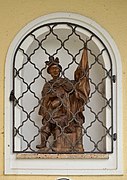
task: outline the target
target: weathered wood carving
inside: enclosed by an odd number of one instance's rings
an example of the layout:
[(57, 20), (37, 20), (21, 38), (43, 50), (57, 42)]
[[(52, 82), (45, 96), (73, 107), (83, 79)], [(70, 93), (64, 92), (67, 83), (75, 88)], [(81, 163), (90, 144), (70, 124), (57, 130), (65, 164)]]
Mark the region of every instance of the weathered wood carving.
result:
[[(62, 68), (59, 63), (59, 59), (51, 56), (47, 62), (46, 60), (46, 65), (48, 66), (47, 71), (52, 77), (50, 81), (45, 84), (42, 90), (42, 98), (40, 106), (39, 113), (42, 117), (42, 122), (43, 126), (41, 128), (41, 144), (36, 146), (40, 151), (53, 151), (57, 153), (67, 152), (71, 153), (78, 152), (84, 152), (83, 142), (82, 140), (83, 136), (82, 131), (82, 126), (85, 120), (83, 113), (85, 104), (87, 103), (88, 97), (90, 92), (89, 77), (88, 57), (87, 52), (87, 48), (84, 48), (81, 60), (79, 65), (74, 73), (74, 80), (70, 80), (67, 78), (60, 77), (60, 72), (61, 74)], [(53, 143), (47, 146), (47, 141), (52, 134), (53, 136)]]

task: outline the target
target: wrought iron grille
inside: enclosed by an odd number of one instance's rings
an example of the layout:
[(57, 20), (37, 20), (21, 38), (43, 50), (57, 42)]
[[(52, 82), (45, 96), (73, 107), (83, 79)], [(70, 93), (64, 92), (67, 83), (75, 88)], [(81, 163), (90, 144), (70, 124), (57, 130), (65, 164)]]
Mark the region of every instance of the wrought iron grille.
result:
[[(90, 92), (88, 101), (85, 105), (83, 114), (85, 118), (85, 121), (82, 126), (82, 135), (81, 135), (83, 146), (83, 152), (75, 151), (75, 146), (67, 136), (65, 138), (70, 144), (71, 151), (67, 152), (62, 151), (58, 153), (113, 153), (113, 141), (116, 140), (116, 135), (113, 134), (113, 83), (115, 83), (115, 75), (112, 74), (112, 63), (110, 55), (105, 45), (99, 37), (88, 29), (79, 25), (65, 22), (47, 24), (37, 27), (30, 32), (22, 39), (17, 48), (14, 55), (13, 68), (13, 89), (10, 94), (10, 101), (12, 101), (13, 107), (13, 153), (57, 153), (53, 148), (53, 143), (60, 137), (53, 138), (52, 133), (46, 141), (48, 149), (42, 152), (37, 149), (36, 145), (40, 143), (41, 127), (43, 126), (41, 121), (42, 117), (38, 115), (38, 113), (41, 101), (41, 92), (44, 85), (46, 83), (51, 79), (47, 72), (47, 66), (44, 62), (51, 57), (59, 57), (60, 63), (62, 67), (61, 77), (73, 80), (73, 73), (75, 69), (79, 64), (84, 47), (87, 47), (89, 67), (89, 74)], [(73, 122), (74, 115), (71, 120)], [(65, 134), (64, 130), (61, 134)]]

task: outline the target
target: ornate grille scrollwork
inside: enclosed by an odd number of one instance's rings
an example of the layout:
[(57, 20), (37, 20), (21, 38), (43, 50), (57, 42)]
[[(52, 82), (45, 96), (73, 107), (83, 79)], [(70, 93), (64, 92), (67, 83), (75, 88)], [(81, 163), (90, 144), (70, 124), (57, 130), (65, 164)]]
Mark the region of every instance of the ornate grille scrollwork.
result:
[[(86, 119), (80, 128), (82, 132), (77, 142), (73, 143), (69, 136), (64, 138), (67, 143), (70, 143), (70, 151), (66, 152), (61, 150), (59, 153), (113, 153), (113, 142), (114, 138), (113, 131), (113, 84), (116, 80), (114, 75), (112, 75), (112, 63), (110, 55), (105, 45), (99, 37), (88, 29), (79, 25), (65, 22), (44, 24), (36, 28), (27, 34), (20, 42), (15, 52), (13, 64), (13, 89), (10, 95), (10, 100), (13, 104), (13, 153), (58, 153), (54, 150), (53, 145), (60, 137), (53, 137), (52, 132), (48, 139), (46, 139), (46, 143), (47, 149), (44, 151), (40, 151), (36, 148), (38, 143), (39, 145), (42, 128), (41, 130), (42, 125), (41, 118), (38, 113), (42, 99), (41, 92), (44, 84), (49, 82), (50, 78), (47, 72), (47, 66), (45, 63), (50, 57), (59, 58), (60, 64), (62, 66), (61, 77), (66, 79), (73, 80), (74, 70), (79, 66), (81, 57), (84, 47), (87, 49), (88, 56), (89, 70), (88, 68), (89, 76), (90, 92), (88, 100), (82, 108), (84, 108), (83, 115)], [(76, 145), (82, 138), (83, 151), (76, 150)], [(79, 122), (75, 115), (78, 113), (78, 108), (76, 113), (72, 115), (73, 118), (68, 122), (67, 126), (74, 121)], [(65, 126), (59, 135), (65, 134)], [(65, 103), (58, 97), (61, 101), (62, 105)], [(56, 123), (56, 127), (60, 125)], [(75, 87), (73, 85), (73, 91)]]

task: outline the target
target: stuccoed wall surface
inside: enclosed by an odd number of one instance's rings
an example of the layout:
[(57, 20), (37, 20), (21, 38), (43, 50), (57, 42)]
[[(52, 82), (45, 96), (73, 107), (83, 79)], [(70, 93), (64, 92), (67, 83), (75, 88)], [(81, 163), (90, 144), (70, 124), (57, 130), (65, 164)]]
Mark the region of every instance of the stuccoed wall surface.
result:
[(59, 12), (72, 12), (80, 14), (92, 19), (99, 24), (106, 30), (107, 30), (112, 37), (116, 43), (118, 48), (121, 55), (123, 69), (122, 73), (123, 81), (122, 79), (123, 89), (123, 119), (121, 123), (123, 123), (123, 161), (124, 175), (122, 176), (67, 176), (74, 180), (111, 180), (109, 179), (116, 180), (127, 180), (127, 155), (126, 151), (127, 147), (127, 143), (126, 139), (127, 133), (127, 110), (126, 112), (127, 104), (127, 94), (126, 96), (127, 88), (127, 74), (126, 70), (127, 66), (127, 1), (125, 0), (62, 0), (16, 0), (0, 0), (0, 180), (45, 180), (54, 180), (61, 176), (30, 176), (4, 175), (4, 81), (5, 65), (6, 55), (10, 44), (15, 36), (26, 24), (39, 17), (50, 13)]

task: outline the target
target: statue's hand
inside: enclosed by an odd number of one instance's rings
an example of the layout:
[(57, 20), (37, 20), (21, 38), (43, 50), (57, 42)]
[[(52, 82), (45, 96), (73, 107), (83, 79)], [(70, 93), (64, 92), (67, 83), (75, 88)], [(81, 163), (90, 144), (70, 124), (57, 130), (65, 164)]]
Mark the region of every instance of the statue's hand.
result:
[(61, 103), (59, 99), (55, 99), (52, 103), (51, 101), (51, 105), (53, 109), (58, 108), (56, 107), (60, 106)]

